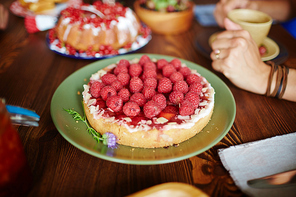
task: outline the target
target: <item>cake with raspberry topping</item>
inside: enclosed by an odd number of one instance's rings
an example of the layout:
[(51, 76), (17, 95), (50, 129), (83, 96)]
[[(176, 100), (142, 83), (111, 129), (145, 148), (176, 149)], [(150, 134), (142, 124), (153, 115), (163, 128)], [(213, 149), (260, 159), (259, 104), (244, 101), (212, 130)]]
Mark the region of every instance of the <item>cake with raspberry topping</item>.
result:
[(91, 126), (98, 132), (102, 134), (107, 132), (111, 132), (116, 135), (119, 144), (135, 147), (150, 148), (166, 147), (178, 144), (185, 141), (199, 133), (208, 123), (211, 118), (214, 107), (214, 89), (208, 81), (195, 70), (190, 69), (183, 63), (179, 59), (175, 58), (170, 61), (163, 59), (151, 59), (146, 54), (138, 58), (130, 60), (122, 59), (91, 75), (89, 83), (84, 85), (83, 98), (84, 109), (87, 118)]
[(69, 52), (71, 55), (71, 50), (82, 52), (83, 51), (104, 53), (107, 49), (109, 54), (116, 54), (116, 50), (123, 47), (130, 47), (131, 44), (136, 41), (137, 36), (144, 31), (143, 27), (135, 13), (129, 8), (124, 6), (119, 3), (111, 4), (104, 3), (100, 1), (96, 1), (93, 5), (85, 4), (79, 5), (75, 7), (69, 7), (62, 11), (56, 26), (50, 34), (52, 41), (56, 36), (60, 42), (60, 46), (65, 45), (69, 48)]

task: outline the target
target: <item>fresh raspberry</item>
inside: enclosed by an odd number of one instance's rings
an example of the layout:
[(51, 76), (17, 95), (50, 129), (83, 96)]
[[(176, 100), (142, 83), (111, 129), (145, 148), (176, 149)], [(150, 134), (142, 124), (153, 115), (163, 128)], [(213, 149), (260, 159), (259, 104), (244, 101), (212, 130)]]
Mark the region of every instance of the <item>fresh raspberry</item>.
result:
[(118, 92), (118, 97), (119, 95), (122, 99), (124, 103), (125, 102), (129, 101), (130, 95), (130, 93), (128, 89), (124, 88), (122, 89)]
[(170, 80), (174, 83), (178, 82), (176, 81), (180, 81), (184, 80), (184, 77), (183, 76), (180, 72), (176, 72), (174, 73), (170, 76)]
[(184, 100), (181, 104), (179, 108), (179, 114), (182, 116), (186, 116), (194, 114), (194, 108), (192, 104), (187, 100)]
[(130, 97), (130, 101), (133, 102), (137, 103), (140, 107), (144, 106), (144, 105), (146, 102), (145, 96), (141, 93), (138, 93), (140, 92), (134, 94)]
[(175, 70), (179, 70), (181, 67), (181, 61), (180, 60), (175, 58), (176, 59), (171, 60), (170, 64), (171, 64), (177, 69)]
[(174, 12), (175, 10), (175, 6), (173, 5), (169, 5), (166, 7), (166, 11), (169, 12)]
[(170, 93), (169, 98), (170, 102), (172, 102), (172, 103), (177, 105), (183, 101), (184, 99), (184, 94), (182, 92), (178, 91), (174, 91)]
[(126, 66), (120, 65), (121, 66), (118, 65), (114, 70), (114, 74), (117, 75), (120, 73), (128, 73), (128, 68)]
[(155, 63), (151, 62), (148, 62), (144, 64), (143, 69), (144, 71), (151, 70), (156, 70), (156, 66)]
[(116, 96), (112, 96), (108, 98), (107, 97), (106, 103), (107, 107), (108, 107), (115, 112), (121, 111), (123, 105), (123, 101), (121, 97), (119, 96), (118, 96), (114, 95)]
[(261, 56), (264, 55), (267, 51), (266, 47), (262, 45), (262, 46), (259, 47), (259, 52)]
[(193, 92), (188, 92), (185, 96), (185, 100), (188, 100), (193, 106), (195, 110), (199, 105), (199, 95)]
[(138, 77), (142, 72), (142, 67), (138, 64), (131, 64), (129, 68), (129, 73), (131, 77)]
[(123, 107), (123, 111), (126, 116), (137, 116), (140, 112), (140, 108), (138, 104), (134, 102), (127, 102)]
[(130, 65), (129, 61), (125, 59), (121, 59), (118, 63), (117, 66), (126, 66), (128, 68)]
[(98, 81), (93, 81), (95, 82), (91, 83), (90, 88), (90, 92), (92, 96), (96, 98), (100, 97), (100, 92), (101, 90), (104, 86), (104, 84)]
[(161, 110), (165, 109), (166, 107), (166, 97), (162, 94), (156, 94), (156, 95), (152, 97), (153, 102), (154, 101), (160, 106)]
[(144, 55), (140, 58), (139, 63), (142, 67), (145, 63), (150, 62), (151, 62), (151, 61), (149, 57), (150, 56)]
[(201, 92), (203, 87), (201, 83), (200, 82), (196, 82), (192, 84), (191, 84), (189, 88), (189, 91), (192, 92), (196, 93), (196, 94), (200, 95)]
[(159, 59), (157, 62), (157, 68), (160, 69), (164, 69), (162, 68), (168, 64), (168, 61), (164, 59)]
[(157, 73), (156, 70), (146, 70), (148, 71), (144, 71), (143, 74), (143, 79), (150, 78), (156, 78), (157, 77)]
[(197, 75), (195, 74), (191, 74), (187, 77), (186, 82), (190, 85), (196, 82), (201, 82), (201, 78)]
[(180, 91), (185, 94), (188, 92), (189, 88), (188, 89), (188, 84), (184, 81), (178, 81), (174, 84), (173, 89), (175, 91)]
[(155, 78), (146, 78), (144, 81), (144, 87), (151, 87), (155, 89), (156, 89), (157, 85), (157, 79)]
[(130, 92), (134, 93), (138, 92), (142, 92), (141, 91), (143, 88), (143, 84), (142, 80), (138, 77), (133, 77), (130, 81), (130, 86), (129, 84), (130, 90)]
[(176, 115), (179, 113), (179, 107), (173, 105), (169, 105), (161, 112), (168, 113)]
[(150, 87), (144, 87), (143, 91), (142, 92), (145, 97), (147, 100), (151, 100), (154, 95), (155, 97), (156, 92), (154, 88)]
[(117, 94), (117, 93), (114, 87), (110, 86), (106, 86), (102, 88), (100, 94), (101, 92), (101, 96), (103, 100), (107, 100), (107, 98), (113, 96)]
[(108, 73), (104, 75), (101, 77), (102, 82), (106, 85), (110, 85), (115, 81), (117, 80), (117, 77), (113, 74)]
[(182, 69), (181, 67), (179, 71), (183, 76), (185, 78), (191, 74), (191, 70), (187, 67), (182, 67)]
[(149, 101), (145, 104), (143, 108), (144, 114), (147, 118), (152, 118), (158, 115), (161, 111), (160, 107), (155, 101), (151, 100), (152, 101)]
[(170, 77), (175, 71), (176, 73), (176, 70), (174, 66), (170, 64), (167, 64), (167, 65), (163, 67), (162, 72), (163, 76), (166, 77)]
[(172, 89), (172, 84), (169, 78), (163, 77), (165, 78), (160, 79), (159, 81), (158, 88), (158, 92), (163, 93), (169, 93)]
[(113, 86), (117, 92), (123, 88), (123, 86), (120, 81), (117, 80), (115, 81), (111, 84), (112, 88)]
[(120, 81), (123, 86), (125, 86), (129, 84), (130, 78), (129, 74), (127, 73), (119, 73), (117, 76), (117, 80)]

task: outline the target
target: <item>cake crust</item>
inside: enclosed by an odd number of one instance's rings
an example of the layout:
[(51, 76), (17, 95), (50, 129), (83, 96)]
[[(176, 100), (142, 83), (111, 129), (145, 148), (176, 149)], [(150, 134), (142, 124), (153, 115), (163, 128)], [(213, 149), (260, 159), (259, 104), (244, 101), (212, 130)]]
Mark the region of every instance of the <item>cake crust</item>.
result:
[(202, 118), (194, 124), (194, 126), (188, 129), (177, 129), (163, 130), (159, 130), (155, 128), (147, 131), (143, 130), (139, 130), (136, 132), (131, 133), (126, 127), (119, 124), (115, 122), (111, 122), (107, 119), (102, 118), (98, 119), (94, 118), (93, 114), (91, 114), (89, 109), (86, 103), (83, 102), (86, 116), (90, 124), (95, 130), (101, 134), (111, 131), (118, 139), (117, 143), (120, 144), (129, 146), (133, 147), (150, 148), (157, 148), (171, 146), (176, 145), (189, 139), (193, 137), (197, 134), (202, 131), (203, 128), (207, 125), (211, 118), (213, 111), (213, 107), (209, 114), (206, 117)]

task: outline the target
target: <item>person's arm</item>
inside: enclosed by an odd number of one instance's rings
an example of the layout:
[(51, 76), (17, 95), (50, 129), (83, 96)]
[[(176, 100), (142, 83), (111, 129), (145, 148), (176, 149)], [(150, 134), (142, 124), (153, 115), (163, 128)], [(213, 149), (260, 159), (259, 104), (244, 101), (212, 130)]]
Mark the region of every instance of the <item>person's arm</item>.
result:
[(290, 8), (291, 8), (291, 4), (289, 0), (276, 0), (258, 1), (253, 1), (251, 0), (247, 7), (246, 8), (250, 9), (254, 9), (266, 13), (271, 16), (274, 20), (280, 21), (284, 21), (288, 20), (291, 16), (292, 12)]
[(294, 69), (289, 69), (288, 79), (287, 84), (286, 90), (283, 96), (283, 100), (284, 99), (292, 101), (296, 101), (296, 70)]
[[(248, 32), (244, 30), (238, 25), (226, 18), (224, 22), (227, 30), (217, 35), (216, 40), (212, 44), (213, 51), (211, 54), (212, 66), (215, 70), (224, 74), (233, 84), (242, 89), (258, 94), (265, 95), (267, 90), (269, 78), (271, 71), (271, 67), (263, 62), (256, 44)], [(282, 98), (288, 100), (296, 102), (296, 69), (289, 69), (287, 84), (285, 92)], [(276, 85), (278, 69), (274, 74), (271, 81), (270, 92), (272, 93), (276, 89)]]
[(227, 13), (232, 10), (235, 9), (240, 8), (244, 8), (248, 7), (249, 1), (250, 0), (220, 0), (216, 5), (216, 7), (213, 14), (214, 14), (215, 19), (217, 23), (220, 27), (224, 27), (224, 20), (227, 16)]
[(226, 18), (228, 12), (234, 9), (242, 8), (247, 9), (251, 9), (260, 11), (264, 12), (268, 14), (275, 20), (280, 21), (284, 21), (290, 18), (294, 15), (296, 14), (296, 13), (295, 9), (293, 12), (293, 8), (294, 10), (296, 5), (295, 0), (264, 0), (260, 1), (256, 0), (221, 0), (216, 4), (216, 8), (214, 12), (214, 15), (217, 22), (220, 27), (224, 27), (224, 18)]

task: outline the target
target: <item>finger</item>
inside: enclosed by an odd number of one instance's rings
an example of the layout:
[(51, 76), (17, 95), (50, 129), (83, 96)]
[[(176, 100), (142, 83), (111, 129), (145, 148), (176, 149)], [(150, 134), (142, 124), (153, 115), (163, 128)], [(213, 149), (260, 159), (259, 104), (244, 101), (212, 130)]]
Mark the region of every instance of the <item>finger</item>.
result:
[(225, 60), (215, 60), (217, 61), (213, 61), (212, 64), (213, 69), (221, 73), (228, 78), (231, 76), (231, 70), (228, 69), (230, 68), (228, 68)]
[(213, 50), (217, 49), (221, 49), (234, 48), (241, 46), (244, 47), (247, 43), (248, 41), (252, 41), (251, 35), (247, 31), (243, 30), (239, 30), (231, 31), (228, 30), (217, 35), (215, 39), (212, 43), (211, 46)]
[(225, 13), (223, 13), (222, 8), (222, 3), (220, 2), (219, 1), (216, 5), (216, 7), (213, 13), (216, 21), (218, 25), (222, 28), (224, 28), (224, 21), (223, 21), (225, 17)]
[(217, 71), (218, 72), (222, 73), (224, 76), (229, 77), (230, 75), (229, 69), (227, 67), (224, 60), (216, 60), (218, 61), (213, 61), (212, 64), (213, 69)]
[(226, 30), (242, 30), (242, 27), (238, 24), (235, 23), (228, 18), (225, 18), (224, 21), (224, 23)]
[(227, 49), (216, 49), (212, 51), (210, 55), (210, 56), (213, 61), (217, 60), (221, 60), (226, 58), (226, 56), (227, 58), (229, 53)]
[(222, 60), (215, 60), (217, 61), (213, 61), (212, 64), (212, 68), (217, 71), (223, 73)]
[(215, 39), (211, 45), (213, 51), (218, 50), (218, 49), (222, 51), (227, 50), (227, 49), (235, 47), (233, 43), (233, 38), (217, 38), (219, 39)]
[(250, 35), (246, 30), (240, 29), (242, 30), (227, 30), (222, 32), (218, 34), (217, 33), (216, 40), (218, 39), (227, 38), (229, 39), (237, 37), (242, 37), (246, 38), (250, 37)]

